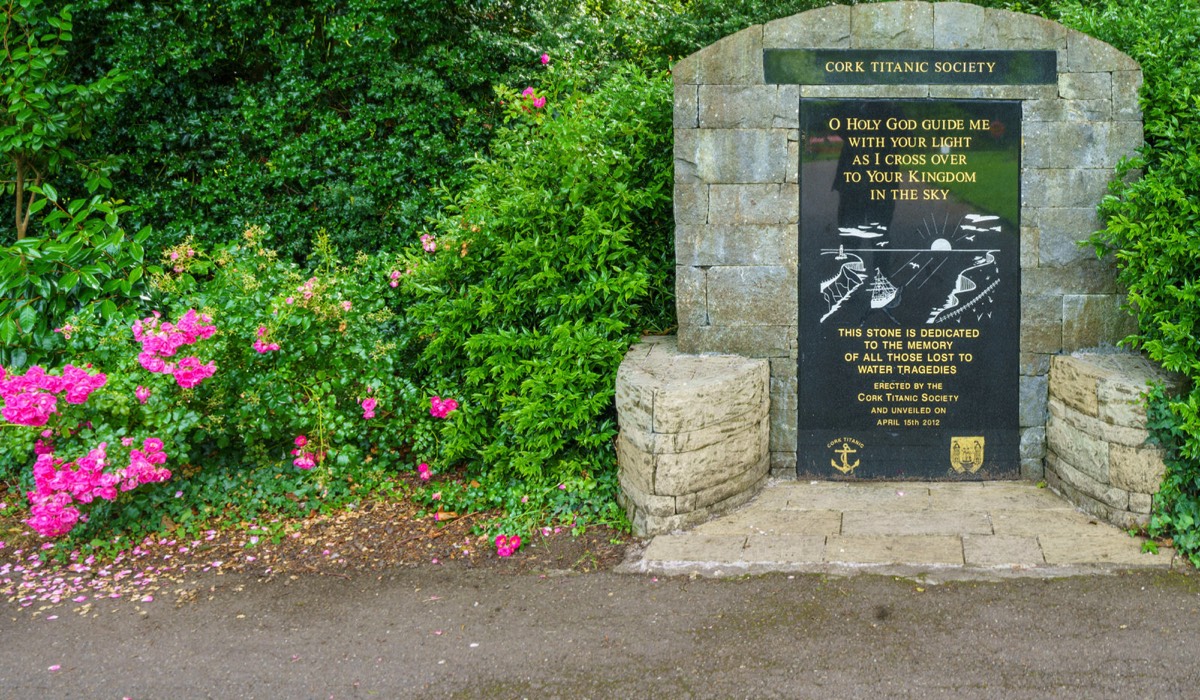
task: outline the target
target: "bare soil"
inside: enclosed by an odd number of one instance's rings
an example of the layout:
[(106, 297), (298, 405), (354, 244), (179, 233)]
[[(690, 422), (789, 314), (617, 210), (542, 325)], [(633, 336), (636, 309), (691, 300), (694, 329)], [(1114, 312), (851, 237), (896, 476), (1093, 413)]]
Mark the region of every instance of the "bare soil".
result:
[(191, 597), (191, 581), (204, 574), (242, 574), (261, 579), (325, 576), (348, 578), (357, 573), (422, 567), (493, 571), (502, 574), (592, 572), (611, 569), (623, 559), (630, 536), (605, 526), (591, 526), (574, 533), (567, 527), (550, 527), (522, 537), (522, 547), (512, 556), (500, 557), (492, 537), (471, 534), (474, 528), (498, 516), (496, 512), (478, 512), (461, 516), (452, 513), (422, 514), (423, 506), (404, 498), (373, 498), (336, 512), (297, 518), (219, 524), (192, 537), (169, 529), (110, 559), (80, 556), (64, 564), (37, 561), (45, 541), (22, 522), (25, 513), (18, 494), (0, 493), (0, 502), (9, 504), (0, 514), (0, 594), (19, 609), (48, 616), (63, 605), (73, 604), (76, 611), (86, 612), (94, 601), (119, 598), (148, 603), (167, 594), (181, 604)]

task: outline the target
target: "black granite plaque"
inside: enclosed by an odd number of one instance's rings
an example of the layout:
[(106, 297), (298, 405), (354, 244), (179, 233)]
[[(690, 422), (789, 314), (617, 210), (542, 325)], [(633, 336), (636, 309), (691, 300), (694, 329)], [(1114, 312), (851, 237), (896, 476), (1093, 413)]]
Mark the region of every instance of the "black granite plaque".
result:
[(764, 79), (767, 84), (879, 84), (883, 85), (918, 84), (943, 85), (951, 84), (994, 85), (1047, 84), (1057, 82), (1057, 53), (1052, 50), (936, 50), (862, 49), (765, 49), (764, 54)]
[(1020, 326), (1020, 103), (1011, 101), (924, 100), (801, 100), (798, 416), (798, 474), (813, 477), (993, 479), (1019, 476), (1018, 365)]

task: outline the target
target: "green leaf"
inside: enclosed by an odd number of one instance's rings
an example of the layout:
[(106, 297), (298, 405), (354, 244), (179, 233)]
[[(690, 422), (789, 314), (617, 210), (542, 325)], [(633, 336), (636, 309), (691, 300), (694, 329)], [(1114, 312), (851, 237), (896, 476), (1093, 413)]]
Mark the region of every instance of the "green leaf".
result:
[(37, 313), (31, 304), (26, 304), (21, 309), (18, 316), (18, 320), (20, 329), (23, 333), (31, 333), (37, 320)]
[(7, 345), (13, 344), (18, 332), (17, 327), (10, 314), (0, 321), (0, 341)]

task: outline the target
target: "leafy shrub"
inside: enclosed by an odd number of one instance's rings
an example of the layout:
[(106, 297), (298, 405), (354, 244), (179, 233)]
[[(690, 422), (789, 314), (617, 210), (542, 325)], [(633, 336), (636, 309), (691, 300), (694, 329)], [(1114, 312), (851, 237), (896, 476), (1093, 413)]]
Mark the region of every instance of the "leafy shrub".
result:
[(124, 96), (98, 131), (92, 149), (122, 155), (123, 169), (113, 176), (114, 187), (138, 204), (143, 223), (155, 226), (155, 247), (176, 244), (188, 236), (205, 245), (228, 241), (230, 234), (255, 223), (288, 236), (268, 243), (299, 260), (322, 228), (342, 250), (377, 250), (397, 238), (407, 240), (438, 207), (434, 187), (462, 183), (462, 162), (486, 146), (498, 117), (490, 103), (491, 84), (532, 73), (543, 48), (540, 38), (567, 3), (442, 0), (340, 0), (132, 3), (90, 0), (76, 12), (77, 33), (91, 42), (80, 45), (74, 59), (82, 80), (96, 66), (117, 66), (131, 76)]
[(441, 447), (444, 461), (469, 460), (475, 471), (502, 481), (516, 477), (526, 480), (525, 489), (611, 473), (615, 464), (610, 443), (616, 432), (613, 399), (615, 370), (627, 349), (644, 330), (665, 328), (673, 283), (669, 271), (673, 255), (670, 198), (670, 83), (667, 76), (626, 69), (610, 77), (594, 93), (580, 91), (568, 66), (552, 63), (542, 86), (523, 90), (497, 89), (506, 109), (506, 125), (492, 141), (491, 156), (475, 162), (466, 188), (451, 197), (408, 266), (416, 270), (407, 289), (414, 297), (407, 310), (424, 343), (420, 364), (435, 386), (460, 389), (464, 403), (461, 417), (446, 429)]
[(42, 223), (43, 230), (58, 231), (55, 236), (25, 238), (0, 249), (0, 364), (14, 369), (38, 362), (58, 363), (65, 348), (58, 330), (69, 326), (69, 317), (95, 312), (114, 320), (129, 321), (139, 312), (145, 275), (157, 269), (144, 263), (144, 245), (151, 232), (144, 229), (130, 239), (119, 226), (119, 216), (129, 210), (122, 202), (102, 201), (99, 195), (61, 205), (53, 188), (47, 185), (37, 191), (46, 193), (34, 205), (52, 204), (52, 210)]
[(102, 156), (90, 161), (76, 157), (80, 139), (88, 137), (97, 111), (105, 103), (113, 103), (127, 76), (116, 69), (85, 83), (72, 83), (64, 79), (69, 44), (74, 36), (70, 7), (52, 9), (40, 0), (26, 0), (0, 7), (0, 18), (5, 60), (0, 65), (0, 152), (3, 156), (3, 192), (11, 198), (15, 216), (0, 218), (0, 237), (12, 242), (38, 232), (34, 215), (47, 203), (40, 186), (47, 185), (63, 171), (77, 170), (76, 179), (82, 179), (89, 194), (111, 185), (106, 176), (114, 165), (110, 157)]
[[(169, 295), (175, 308), (196, 308), (211, 316), (221, 330), (213, 337), (210, 357), (220, 370), (192, 399), (205, 407), (206, 417), (191, 444), (212, 451), (229, 451), (252, 463), (290, 461), (297, 436), (304, 435), (308, 443), (303, 450), (321, 461), (328, 454), (327, 472), (361, 462), (396, 465), (401, 444), (418, 414), (422, 399), (405, 372), (404, 322), (384, 302), (390, 273), (383, 258), (360, 254), (349, 264), (341, 263), (326, 238), (320, 237), (311, 268), (304, 270), (262, 245), (267, 232), (255, 227), (246, 230), (242, 244), (218, 247), (211, 255), (187, 242), (164, 251), (164, 273), (153, 280), (155, 287)], [(371, 410), (363, 408), (369, 398)]]
[(1140, 62), (1144, 73), (1142, 96), (1146, 143), (1139, 156), (1123, 166), (1122, 176), (1141, 170), (1141, 176), (1127, 185), (1117, 182), (1099, 209), (1107, 227), (1092, 238), (1098, 252), (1114, 251), (1119, 265), (1118, 281), (1128, 289), (1129, 307), (1138, 317), (1138, 332), (1126, 340), (1167, 369), (1190, 377), (1194, 389), (1182, 397), (1166, 397), (1161, 390), (1152, 393), (1149, 411), (1157, 440), (1168, 449), (1168, 472), (1151, 521), (1151, 534), (1172, 536), (1181, 550), (1200, 564), (1200, 380), (1200, 262), (1195, 244), (1200, 234), (1200, 72), (1200, 58), (1195, 49), (1200, 41), (1200, 8), (1162, 0), (1134, 5), (1110, 2), (1101, 5), (1066, 2), (1059, 7), (1064, 22), (1114, 45)]
[[(208, 253), (186, 242), (163, 252), (163, 269), (151, 277), (152, 290), (170, 305), (135, 324), (98, 313), (77, 313), (66, 326), (71, 361), (105, 371), (108, 379), (83, 408), (75, 409), (55, 433), (56, 453), (80, 458), (102, 442), (112, 448), (125, 438), (160, 437), (178, 475), (170, 485), (142, 490), (114, 504), (96, 503), (81, 536), (90, 537), (112, 526), (136, 532), (154, 528), (165, 513), (177, 524), (223, 511), (253, 510), (263, 505), (292, 511), (333, 504), (360, 489), (373, 487), (408, 456), (408, 436), (432, 422), (428, 401), (405, 376), (404, 324), (384, 303), (391, 275), (383, 258), (358, 255), (350, 266), (341, 263), (323, 237), (310, 270), (304, 271), (262, 246), (263, 230), (248, 229), (243, 243)], [(1, 476), (28, 489), (37, 429), (0, 431)], [(172, 341), (198, 313), (212, 322), (193, 354)], [(166, 494), (176, 491), (189, 497), (176, 502)], [(230, 495), (244, 488), (242, 501)]]

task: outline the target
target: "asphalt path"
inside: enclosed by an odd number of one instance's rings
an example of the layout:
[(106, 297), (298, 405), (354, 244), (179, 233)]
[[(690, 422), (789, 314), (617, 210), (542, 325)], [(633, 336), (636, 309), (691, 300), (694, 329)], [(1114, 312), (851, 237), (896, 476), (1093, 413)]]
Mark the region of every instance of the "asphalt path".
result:
[(729, 580), (600, 574), (546, 575), (425, 567), (377, 575), (259, 579), (226, 575), (191, 581), (149, 603), (116, 602), (81, 612), (69, 605), (35, 615), (9, 607), (0, 611), (0, 698), (600, 698), (926, 698), (1143, 698), (1196, 697), (1200, 692), (1200, 576), (1159, 571), (1062, 579), (940, 583), (873, 576), (770, 575)]

